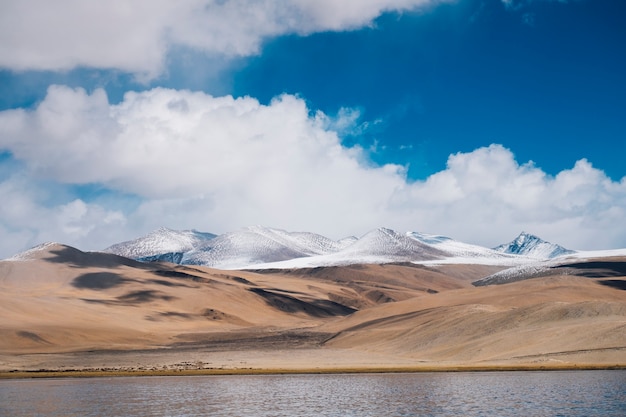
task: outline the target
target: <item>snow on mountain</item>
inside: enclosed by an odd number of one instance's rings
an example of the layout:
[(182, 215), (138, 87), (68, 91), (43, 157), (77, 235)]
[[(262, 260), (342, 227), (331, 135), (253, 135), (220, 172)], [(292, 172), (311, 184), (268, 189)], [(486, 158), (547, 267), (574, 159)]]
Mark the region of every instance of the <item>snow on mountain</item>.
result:
[(569, 260), (576, 259), (589, 259), (616, 256), (626, 256), (626, 249), (603, 251), (575, 251), (566, 249), (559, 245), (547, 242), (534, 235), (522, 232), (516, 239), (509, 243), (498, 246), (494, 250), (507, 253), (526, 256), (532, 262), (521, 263), (512, 267), (493, 274), (473, 283), (476, 286), (481, 286), (508, 283), (540, 276), (562, 273), (553, 269)]
[(304, 268), (356, 264), (363, 263), (368, 264), (398, 262), (410, 262), (430, 265), (439, 264), (458, 264), (517, 265), (536, 261), (528, 257), (501, 253), (491, 249), (454, 240), (449, 237), (412, 232), (401, 234), (390, 229), (380, 228), (370, 232), (359, 239), (353, 238), (352, 243), (343, 249), (332, 254), (287, 260), (273, 263), (253, 265), (248, 268), (254, 269), (277, 268)]
[(522, 263), (512, 267), (495, 273), (474, 282), (473, 285), (480, 286), (504, 284), (536, 277), (568, 273), (563, 269), (557, 267), (565, 267), (573, 262), (590, 262), (594, 260), (611, 258), (626, 257), (626, 248), (623, 249), (587, 251), (571, 251), (569, 253), (549, 259), (535, 259), (530, 262)]
[(547, 274), (552, 266), (558, 265), (558, 263), (553, 263), (550, 261), (541, 261), (537, 260), (537, 261), (526, 264), (519, 265), (497, 272), (472, 283), (475, 286), (483, 286), (504, 284), (518, 281), (544, 275)]
[(344, 238), (337, 241), (337, 243), (340, 249), (343, 249), (351, 245), (357, 241), (359, 239), (358, 238), (354, 236), (350, 236), (345, 238)]
[(212, 234), (193, 231), (178, 231), (162, 228), (140, 238), (108, 247), (105, 251), (141, 261), (166, 261), (176, 263), (202, 265), (225, 269), (262, 268), (297, 268), (365, 263), (412, 262), (426, 264), (470, 263), (512, 266), (525, 265), (563, 255), (577, 253), (523, 232), (511, 243), (492, 249), (457, 241), (448, 237), (414, 232), (401, 233), (385, 228), (378, 228), (367, 233), (360, 238), (350, 237), (336, 241), (314, 233), (302, 232), (292, 232), (260, 226), (252, 226), (217, 236)]
[(405, 234), (401, 234), (387, 228), (380, 228), (369, 232), (360, 238), (347, 238), (335, 243), (339, 247), (334, 251), (329, 253), (289, 259), (278, 262), (253, 264), (246, 268), (257, 269), (278, 268), (282, 269), (293, 268), (303, 268), (323, 266), (331, 266), (357, 264), (367, 264), (420, 261), (439, 259), (446, 254), (437, 249), (416, 240)]
[(575, 251), (569, 250), (559, 245), (545, 241), (534, 235), (523, 232), (510, 243), (497, 246), (494, 250), (499, 252), (518, 255), (522, 255), (533, 258), (540, 259), (549, 259), (569, 254), (575, 253)]
[(0, 261), (0, 264), (4, 262), (11, 263), (16, 263), (42, 260), (54, 263), (62, 263), (82, 268), (94, 266), (100, 268), (113, 267), (123, 265), (137, 267), (142, 267), (146, 266), (145, 264), (129, 258), (110, 253), (106, 253), (99, 251), (83, 251), (74, 247), (55, 242), (48, 242), (36, 246), (17, 254), (10, 258)]
[(622, 257), (626, 256), (626, 247), (621, 249), (602, 250), (580, 251), (576, 251), (570, 254), (567, 254), (567, 258), (582, 259), (589, 259), (611, 257)]
[(385, 228), (378, 228), (367, 233), (360, 238), (350, 237), (336, 241), (314, 233), (302, 232), (292, 232), (260, 226), (252, 226), (217, 236), (195, 231), (178, 231), (162, 228), (143, 237), (109, 247), (104, 251), (143, 261), (163, 261), (185, 264), (202, 265), (225, 269), (259, 268), (296, 268), (367, 263), (413, 262), (418, 263), (470, 263), (516, 265), (530, 261), (529, 257), (486, 248), (457, 241), (447, 237), (413, 232), (401, 233)]
[(223, 234), (186, 253), (181, 262), (185, 264), (193, 264), (232, 269), (245, 267), (249, 265), (256, 264), (277, 262), (292, 259), (332, 253), (341, 249), (347, 242), (337, 242), (318, 234), (303, 232), (291, 232), (259, 226), (254, 226)]
[[(398, 262), (409, 262), (427, 265), (454, 264), (472, 264), (497, 265), (510, 268), (486, 278), (483, 284), (507, 282), (542, 273), (554, 263), (573, 258), (587, 258), (614, 256), (626, 256), (626, 249), (606, 251), (572, 251), (524, 232), (511, 242), (491, 249), (458, 241), (448, 237), (414, 232), (401, 233), (385, 228), (375, 229), (358, 238), (352, 236), (336, 241), (314, 233), (302, 232), (292, 232), (260, 226), (252, 226), (217, 236), (192, 230), (179, 231), (163, 228), (154, 231), (143, 237), (113, 245), (101, 252), (117, 255), (144, 262), (161, 261), (183, 264), (202, 265), (225, 269), (307, 268), (356, 264), (378, 264)], [(12, 261), (28, 260), (47, 255), (51, 249), (58, 246), (60, 251), (64, 245), (48, 242), (6, 260)]]
[(366, 234), (352, 244), (342, 250), (341, 254), (355, 259), (372, 257), (377, 259), (377, 257), (393, 261), (427, 260), (438, 259), (446, 255), (442, 251), (413, 238), (406, 234), (401, 234), (388, 228), (378, 228)]
[(47, 255), (51, 250), (58, 249), (62, 249), (66, 247), (66, 246), (56, 242), (46, 242), (33, 247), (4, 260), (5, 261), (27, 261), (37, 259), (39, 259), (43, 256)]
[(411, 238), (437, 249), (444, 253), (447, 258), (461, 258), (466, 259), (479, 258), (483, 258), (487, 260), (496, 259), (505, 259), (509, 260), (514, 259), (513, 255), (504, 253), (491, 249), (458, 241), (445, 236), (425, 234), (416, 232), (408, 232), (407, 235)]
[(161, 260), (178, 263), (175, 259), (182, 258), (182, 254), (191, 250), (216, 237), (214, 234), (200, 232), (193, 230), (178, 231), (162, 227), (152, 232), (145, 236), (113, 245), (103, 250), (106, 253), (111, 253), (133, 259), (149, 261)]

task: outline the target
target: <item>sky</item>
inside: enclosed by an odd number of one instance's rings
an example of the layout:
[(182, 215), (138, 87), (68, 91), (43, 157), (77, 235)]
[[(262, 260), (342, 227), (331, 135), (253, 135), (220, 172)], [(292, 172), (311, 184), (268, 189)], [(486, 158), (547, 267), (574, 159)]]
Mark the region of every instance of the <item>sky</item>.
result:
[(254, 225), (318, 233), (335, 239), (362, 235), (378, 227), (443, 235), (490, 248), (510, 241), (523, 230), (575, 250), (626, 248), (626, 24), (626, 2), (619, 0), (282, 0), (110, 0), (2, 0), (0, 10), (0, 259), (51, 240), (94, 251), (163, 227), (223, 233)]

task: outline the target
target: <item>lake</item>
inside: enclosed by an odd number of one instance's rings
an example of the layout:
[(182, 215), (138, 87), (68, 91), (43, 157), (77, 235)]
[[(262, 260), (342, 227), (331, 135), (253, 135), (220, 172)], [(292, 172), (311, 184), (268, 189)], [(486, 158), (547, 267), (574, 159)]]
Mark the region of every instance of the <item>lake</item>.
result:
[(225, 416), (452, 416), (626, 416), (626, 371), (578, 371), (508, 372), (303, 375), (223, 376), (150, 377), (121, 377), (0, 380), (0, 416)]

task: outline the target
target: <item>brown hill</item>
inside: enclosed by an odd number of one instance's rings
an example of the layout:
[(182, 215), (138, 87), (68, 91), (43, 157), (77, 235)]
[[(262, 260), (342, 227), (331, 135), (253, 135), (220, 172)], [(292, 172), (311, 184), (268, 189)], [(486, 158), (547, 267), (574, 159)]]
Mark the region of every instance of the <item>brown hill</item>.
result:
[(164, 369), (196, 367), (209, 368), (373, 368), (468, 365), (626, 365), (626, 303), (624, 259), (612, 259), (609, 264), (579, 262), (562, 270), (573, 275), (555, 274), (502, 285), (475, 287), (470, 283), (498, 271), (501, 267), (458, 265), (431, 267), (409, 264), (361, 265), (293, 270), (225, 271), (160, 263), (141, 263), (110, 254), (87, 253), (62, 245), (49, 245), (30, 252), (20, 260), (0, 261), (0, 370), (90, 368)]

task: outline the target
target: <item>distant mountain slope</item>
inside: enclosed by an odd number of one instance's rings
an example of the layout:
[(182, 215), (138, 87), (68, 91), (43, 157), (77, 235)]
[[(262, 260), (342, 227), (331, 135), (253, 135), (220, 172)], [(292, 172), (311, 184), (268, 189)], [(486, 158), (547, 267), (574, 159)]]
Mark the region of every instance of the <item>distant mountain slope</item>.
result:
[[(0, 263), (0, 374), (15, 370), (74, 369), (195, 369), (311, 369), (311, 364), (321, 367), (364, 370), (364, 357), (374, 370), (386, 363), (394, 369), (417, 366), (494, 366), (496, 370), (507, 364), (538, 367), (625, 366), (626, 326), (626, 254), (583, 259), (580, 254), (549, 260), (531, 260), (525, 270), (512, 268), (499, 277), (493, 273), (503, 265), (438, 265), (447, 258), (433, 259), (433, 264), (400, 263), (379, 265), (358, 265), (258, 271), (221, 271), (208, 267), (139, 262), (110, 253), (86, 252), (60, 244), (44, 244)], [(397, 233), (388, 229), (377, 229), (331, 254), (306, 256), (298, 259), (356, 259), (371, 255), (373, 260), (447, 256), (446, 252), (428, 245), (472, 249), (443, 237)], [(266, 256), (281, 248), (299, 246), (299, 253), (334, 250), (334, 244), (312, 235), (256, 228), (226, 235), (225, 239), (237, 236), (249, 243), (267, 242), (267, 252), (259, 251), (251, 254)], [(304, 360), (289, 361), (298, 354)]]
[(108, 268), (122, 266), (128, 266), (141, 269), (145, 268), (146, 264), (117, 254), (101, 252), (85, 252), (70, 246), (54, 242), (47, 242), (20, 253), (4, 261), (9, 262), (14, 262), (45, 261), (51, 263), (71, 265), (78, 268), (97, 267)]
[(576, 253), (574, 251), (567, 249), (557, 244), (555, 244), (545, 241), (534, 235), (522, 231), (514, 240), (509, 243), (497, 246), (494, 250), (499, 252), (518, 255), (522, 255), (539, 259), (551, 259), (563, 255)]
[(498, 251), (480, 246), (461, 242), (445, 236), (425, 234), (416, 232), (408, 232), (407, 236), (442, 251), (446, 257), (463, 258), (489, 258), (496, 259), (509, 258), (511, 257)]
[(186, 264), (202, 265), (223, 268), (234, 268), (243, 267), (254, 264), (275, 262), (291, 259), (331, 253), (341, 250), (343, 244), (313, 233), (297, 232), (291, 232), (259, 226), (254, 226), (223, 234), (198, 246), (184, 255), (181, 263)]
[(133, 259), (150, 261), (157, 260), (162, 260), (179, 263), (183, 253), (190, 251), (208, 241), (216, 237), (216, 235), (209, 233), (205, 233), (192, 230), (177, 231), (163, 227), (148, 234), (148, 235), (132, 240), (119, 243), (111, 246), (103, 250), (103, 252), (115, 254)]
[[(332, 253), (308, 257), (296, 258), (272, 264), (251, 265), (251, 268), (303, 268), (325, 266), (333, 266), (357, 264), (382, 264), (396, 262), (403, 262), (424, 261), (440, 259), (445, 256), (444, 252), (432, 246), (414, 239), (406, 234), (401, 234), (388, 228), (378, 228), (367, 233), (359, 239), (352, 239), (347, 241), (346, 246)], [(345, 238), (340, 242), (346, 242)]]
[(577, 276), (591, 278), (599, 278), (608, 279), (603, 285), (612, 285), (612, 283), (619, 287), (623, 287), (626, 283), (623, 281), (618, 281), (612, 282), (609, 278), (626, 276), (626, 254), (622, 253), (622, 256), (601, 256), (602, 252), (596, 252), (600, 256), (587, 259), (574, 257), (565, 257), (557, 259), (517, 266), (494, 273), (472, 283), (475, 286), (501, 285), (524, 280), (559, 275)]
[(393, 230), (385, 228), (380, 228), (371, 231), (360, 238), (352, 240), (350, 244), (340, 250), (330, 254), (295, 258), (279, 262), (252, 265), (248, 268), (258, 269), (273, 268), (308, 268), (324, 266), (333, 266), (357, 264), (379, 264), (403, 262), (444, 264), (465, 263), (512, 265), (534, 261), (524, 256), (505, 254), (486, 248), (457, 241), (447, 237), (423, 234), (415, 232), (399, 233)]
[(369, 232), (353, 243), (341, 251), (341, 255), (348, 255), (355, 258), (379, 257), (391, 260), (425, 260), (438, 259), (445, 256), (444, 252), (429, 245), (406, 234), (402, 234), (390, 229), (384, 228), (379, 228)]
[(260, 226), (252, 226), (217, 236), (213, 234), (194, 231), (178, 231), (162, 228), (140, 238), (111, 246), (103, 251), (142, 261), (164, 261), (181, 264), (201, 265), (224, 269), (238, 269), (297, 268), (357, 264), (380, 264), (398, 262), (476, 263), (481, 264), (518, 265), (573, 252), (525, 233), (520, 234), (514, 242), (491, 249), (454, 240), (449, 237), (412, 232), (402, 233), (386, 228), (375, 229), (358, 238), (350, 237), (336, 241), (315, 233), (303, 232), (289, 232), (284, 230)]

